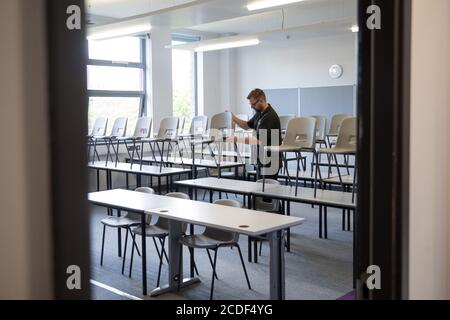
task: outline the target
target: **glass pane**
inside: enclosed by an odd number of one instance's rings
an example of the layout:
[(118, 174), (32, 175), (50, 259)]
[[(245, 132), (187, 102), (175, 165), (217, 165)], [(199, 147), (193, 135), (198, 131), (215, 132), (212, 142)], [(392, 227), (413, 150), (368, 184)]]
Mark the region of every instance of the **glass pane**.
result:
[(123, 38), (112, 39), (104, 40), (93, 40), (89, 41), (89, 59), (102, 60), (121, 62), (130, 62), (141, 63), (141, 40), (136, 37), (125, 37)]
[(127, 135), (133, 135), (134, 131), (140, 111), (140, 106), (141, 98), (137, 97), (89, 97), (89, 111), (88, 115), (89, 125), (89, 131), (90, 133), (96, 118), (101, 117), (108, 117), (108, 125), (107, 134), (110, 134), (116, 118), (123, 117), (128, 117)]
[(144, 74), (142, 69), (121, 67), (110, 67), (89, 65), (87, 70), (88, 76), (88, 89), (91, 90), (125, 91), (144, 91)]
[[(172, 50), (173, 76), (173, 92), (174, 116), (183, 117), (185, 118), (185, 130), (188, 130), (192, 119), (195, 115), (195, 60), (194, 53), (186, 50)], [(173, 41), (172, 44), (180, 44), (180, 41)]]

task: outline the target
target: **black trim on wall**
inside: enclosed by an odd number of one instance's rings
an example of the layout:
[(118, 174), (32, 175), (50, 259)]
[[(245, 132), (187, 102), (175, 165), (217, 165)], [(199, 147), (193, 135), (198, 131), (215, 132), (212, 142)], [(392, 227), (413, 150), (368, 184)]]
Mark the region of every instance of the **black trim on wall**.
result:
[[(49, 95), (50, 99), (52, 199), (54, 247), (54, 267), (55, 299), (90, 299), (89, 223), (87, 206), (86, 191), (88, 186), (86, 165), (87, 161), (86, 146), (87, 122), (87, 108), (88, 104), (86, 67), (87, 63), (87, 43), (85, 39), (84, 20), (84, 0), (47, 0), (47, 25), (49, 58)], [(66, 21), (69, 16), (66, 12), (70, 5), (77, 5), (81, 9), (82, 21), (82, 30), (69, 30), (66, 26)], [(67, 268), (73, 265), (80, 267), (81, 271), (81, 290), (69, 290), (66, 284), (68, 277)]]
[[(358, 101), (359, 126), (358, 161), (359, 198), (358, 198), (356, 247), (357, 257), (357, 295), (359, 299), (405, 299), (408, 294), (408, 274), (409, 154), (409, 117), (410, 69), (411, 0), (359, 0), (358, 16), (360, 28), (359, 39)], [(381, 289), (369, 291), (366, 286), (367, 266), (376, 265), (381, 268)], [(365, 26), (368, 18), (367, 9), (370, 5), (378, 5), (381, 9), (382, 28), (378, 30), (370, 30)]]

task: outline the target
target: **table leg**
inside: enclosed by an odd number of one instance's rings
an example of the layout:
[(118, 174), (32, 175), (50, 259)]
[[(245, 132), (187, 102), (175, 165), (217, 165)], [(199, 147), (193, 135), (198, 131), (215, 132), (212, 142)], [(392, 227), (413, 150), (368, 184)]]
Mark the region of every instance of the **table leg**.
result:
[[(287, 229), (287, 252), (291, 252), (291, 228)], [(291, 205), (290, 201), (287, 201), (287, 216), (291, 216)]]
[(321, 239), (323, 238), (322, 227), (322, 219), (323, 207), (321, 206), (319, 206), (319, 238)]
[[(195, 269), (195, 250), (192, 248), (190, 252), (190, 274), (191, 278), (194, 278), (195, 274), (194, 275)], [(192, 223), (190, 226), (190, 235), (194, 235), (194, 226)]]
[[(141, 240), (141, 245), (142, 265), (142, 285), (143, 295), (146, 296), (147, 294), (147, 267), (146, 246), (146, 237), (142, 235)], [(145, 214), (141, 214), (141, 230), (146, 230), (146, 218)]]
[(284, 236), (282, 231), (277, 231), (269, 234), (270, 252), (270, 300), (285, 300), (285, 271), (284, 248)]
[[(183, 288), (200, 282), (199, 278), (193, 278), (183, 279), (182, 247), (179, 242), (179, 240), (182, 235), (182, 223), (174, 220), (169, 220), (169, 235), (168, 239), (169, 257), (169, 271), (168, 284), (164, 286), (155, 289), (149, 294), (153, 297), (158, 296), (165, 293), (174, 292), (178, 291), (178, 287)], [(182, 283), (179, 284), (180, 280)]]

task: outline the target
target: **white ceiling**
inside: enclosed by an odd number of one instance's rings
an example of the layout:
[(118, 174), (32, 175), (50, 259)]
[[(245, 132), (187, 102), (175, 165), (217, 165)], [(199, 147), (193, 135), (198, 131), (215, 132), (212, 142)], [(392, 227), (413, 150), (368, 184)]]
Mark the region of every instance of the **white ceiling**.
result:
[[(108, 23), (108, 19), (131, 20), (148, 16), (153, 26), (165, 26), (170, 27), (176, 32), (188, 31), (190, 33), (222, 35), (231, 34), (249, 34), (281, 30), (283, 23), (283, 12), (284, 10), (284, 28), (288, 29), (303, 26), (317, 26), (317, 32), (321, 34), (326, 33), (345, 32), (356, 20), (357, 0), (309, 0), (285, 6), (283, 11), (279, 7), (262, 10), (257, 12), (249, 12), (246, 7), (250, 0), (86, 0), (89, 5), (88, 9), (89, 19), (99, 24)], [(345, 26), (336, 22), (336, 21), (348, 20)], [(324, 27), (319, 28), (320, 23), (329, 23)], [(314, 34), (314, 30), (309, 30), (308, 34)]]

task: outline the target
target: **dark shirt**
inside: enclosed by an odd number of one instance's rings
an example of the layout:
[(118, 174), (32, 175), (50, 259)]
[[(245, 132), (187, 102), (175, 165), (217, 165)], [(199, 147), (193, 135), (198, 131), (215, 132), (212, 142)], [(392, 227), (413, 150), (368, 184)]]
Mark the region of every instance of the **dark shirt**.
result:
[[(265, 111), (261, 112), (257, 112), (247, 123), (250, 128), (256, 131), (257, 139), (263, 143), (257, 147), (259, 148), (263, 148), (266, 146), (277, 146), (281, 145), (282, 140), (281, 133), (281, 127), (280, 120), (278, 115), (269, 103), (269, 107)], [(277, 130), (278, 141), (272, 141), (271, 136), (271, 130)], [(265, 130), (263, 129), (267, 130), (267, 134), (263, 137), (260, 130)], [(260, 160), (258, 156), (258, 164), (261, 164)], [(272, 156), (269, 153), (268, 156)], [(260, 154), (258, 149), (258, 154)]]

